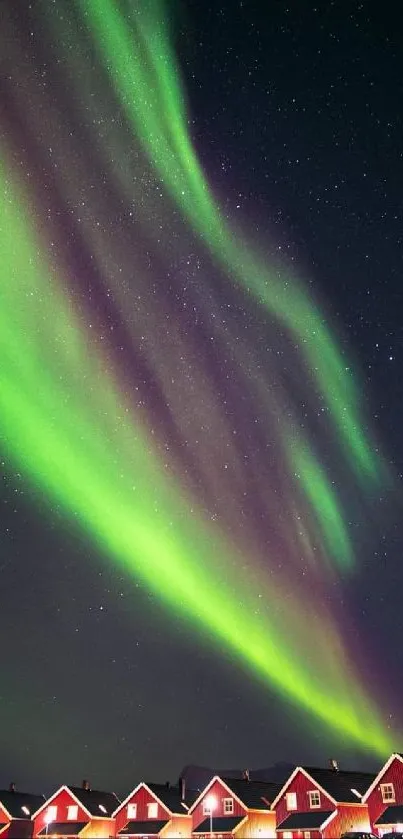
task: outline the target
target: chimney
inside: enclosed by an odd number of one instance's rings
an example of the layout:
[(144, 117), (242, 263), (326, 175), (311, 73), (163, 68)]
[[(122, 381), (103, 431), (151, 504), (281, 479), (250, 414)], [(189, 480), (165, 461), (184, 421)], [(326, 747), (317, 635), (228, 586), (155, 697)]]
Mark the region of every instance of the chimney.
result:
[(331, 758), (329, 762), (330, 763), (330, 767), (334, 772), (338, 772), (339, 770), (339, 768), (338, 761), (332, 758)]
[(243, 779), (247, 781), (249, 781), (250, 780), (250, 776), (249, 769), (245, 769), (242, 774)]
[(9, 786), (9, 792), (14, 793), (16, 792), (16, 786), (15, 782), (11, 782)]
[(82, 783), (82, 789), (86, 791), (90, 791), (91, 789), (90, 784), (88, 780), (83, 780)]
[(180, 777), (179, 781), (181, 801), (185, 801), (186, 789), (186, 782), (184, 777)]

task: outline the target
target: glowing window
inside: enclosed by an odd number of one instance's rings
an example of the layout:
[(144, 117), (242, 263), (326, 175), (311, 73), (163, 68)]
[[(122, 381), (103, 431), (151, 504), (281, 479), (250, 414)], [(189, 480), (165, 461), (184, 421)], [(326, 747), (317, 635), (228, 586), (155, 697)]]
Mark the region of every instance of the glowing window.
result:
[(224, 798), (223, 800), (223, 804), (224, 814), (229, 815), (229, 814), (233, 814), (234, 810), (234, 802), (232, 798)]
[(382, 798), (383, 803), (395, 802), (395, 794), (394, 785), (391, 783), (387, 783), (385, 784), (381, 784), (380, 786)]
[(135, 803), (129, 803), (127, 807), (127, 817), (132, 820), (137, 818), (137, 804)]
[(310, 831), (304, 831), (304, 839), (311, 839), (311, 835)]
[(297, 797), (296, 793), (292, 792), (293, 793), (287, 793), (286, 796), (286, 802), (287, 810), (291, 811), (292, 810), (296, 810), (297, 808)]
[(69, 805), (67, 808), (67, 820), (70, 821), (77, 821), (78, 819), (78, 805)]
[(308, 792), (309, 802), (310, 808), (319, 808), (321, 805), (320, 794), (318, 790), (313, 790), (315, 791), (310, 791)]
[(48, 823), (55, 821), (56, 821), (57, 817), (57, 809), (58, 809), (56, 805), (49, 805), (46, 812), (45, 821)]
[(151, 819), (156, 819), (158, 816), (158, 803), (154, 802), (149, 802), (147, 805), (148, 814), (148, 818)]

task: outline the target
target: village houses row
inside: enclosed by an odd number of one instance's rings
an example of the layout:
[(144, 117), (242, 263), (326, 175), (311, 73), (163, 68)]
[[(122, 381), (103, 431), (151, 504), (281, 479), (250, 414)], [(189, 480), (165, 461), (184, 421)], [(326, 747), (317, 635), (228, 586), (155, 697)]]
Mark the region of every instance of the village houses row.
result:
[(387, 833), (403, 830), (403, 754), (394, 753), (376, 774), (342, 770), (334, 760), (328, 768), (297, 766), (283, 785), (250, 779), (248, 771), (239, 779), (214, 776), (203, 790), (189, 790), (182, 779), (177, 786), (141, 782), (122, 802), (114, 793), (95, 790), (85, 780), (80, 787), (62, 786), (46, 800), (41, 796), (17, 791), (13, 783), (7, 791), (0, 791), (0, 839), (13, 839), (76, 837), (83, 839), (122, 839), (126, 837), (173, 839), (178, 838), (251, 839), (255, 837), (285, 839), (336, 839), (348, 831), (368, 831), (379, 837)]

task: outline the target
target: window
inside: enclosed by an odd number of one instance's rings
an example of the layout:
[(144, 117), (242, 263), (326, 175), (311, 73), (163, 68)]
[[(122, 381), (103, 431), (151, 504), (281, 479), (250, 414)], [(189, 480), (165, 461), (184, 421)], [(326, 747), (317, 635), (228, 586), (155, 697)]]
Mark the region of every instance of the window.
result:
[(127, 818), (132, 820), (137, 818), (137, 804), (135, 803), (129, 803), (127, 807)]
[(292, 792), (293, 793), (287, 793), (286, 796), (286, 802), (287, 810), (296, 810), (297, 808), (297, 797), (296, 793)]
[(156, 802), (149, 802), (147, 805), (148, 814), (148, 818), (151, 819), (156, 819), (158, 816), (158, 803)]
[(69, 805), (67, 808), (67, 820), (70, 821), (77, 821), (78, 819), (78, 805)]
[(232, 798), (224, 798), (223, 801), (223, 805), (224, 814), (226, 815), (233, 814), (234, 810), (234, 802)]
[(45, 822), (48, 823), (53, 822), (57, 820), (57, 809), (58, 809), (56, 805), (52, 805), (47, 808), (45, 819)]
[(304, 835), (303, 833), (304, 839), (310, 839), (311, 835), (310, 831), (304, 831)]
[(203, 815), (207, 816), (211, 814), (211, 804), (208, 796), (203, 802)]
[(283, 839), (293, 839), (293, 836), (292, 832), (288, 831), (284, 832), (283, 833)]
[(320, 794), (318, 790), (308, 791), (309, 803), (310, 808), (319, 808), (321, 805)]
[(385, 784), (381, 784), (380, 786), (382, 798), (383, 803), (395, 802), (395, 796), (394, 785), (391, 783), (387, 783)]

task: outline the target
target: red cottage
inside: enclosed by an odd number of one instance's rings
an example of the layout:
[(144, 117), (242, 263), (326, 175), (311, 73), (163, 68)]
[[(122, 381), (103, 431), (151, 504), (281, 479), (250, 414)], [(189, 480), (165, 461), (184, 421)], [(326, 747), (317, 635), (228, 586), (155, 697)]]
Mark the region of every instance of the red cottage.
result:
[(189, 811), (189, 804), (194, 800), (195, 794), (187, 794), (183, 782), (180, 787), (174, 787), (169, 784), (147, 784), (142, 781), (116, 809), (114, 813), (116, 829), (116, 836), (120, 839), (124, 837), (155, 837), (160, 836), (166, 839), (170, 837), (190, 837), (192, 821)]
[(350, 771), (340, 771), (336, 762), (331, 760), (331, 768), (297, 767), (286, 782), (273, 804), (276, 814), (278, 839), (333, 839), (348, 831), (370, 831), (370, 825), (367, 806), (362, 800), (364, 794), (374, 779), (374, 774)]
[(31, 817), (45, 801), (44, 796), (35, 795), (28, 793), (17, 792), (14, 784), (11, 784), (9, 790), (0, 790), (0, 835), (1, 839), (29, 839), (33, 834), (33, 825)]
[(226, 839), (233, 837), (237, 839), (250, 839), (255, 836), (264, 839), (276, 836), (276, 815), (271, 805), (280, 789), (280, 785), (244, 779), (231, 779), (215, 776), (195, 801), (190, 810), (193, 822), (192, 835), (195, 839), (214, 836)]
[(403, 831), (403, 755), (395, 753), (387, 761), (369, 787), (363, 798), (368, 807), (370, 821), (374, 833), (380, 837), (386, 832)]
[(114, 793), (92, 790), (88, 782), (84, 781), (82, 787), (66, 786), (61, 787), (34, 813), (34, 837), (49, 837), (49, 839), (59, 839), (59, 837), (79, 837), (83, 839), (113, 839), (115, 832), (113, 813), (119, 803), (119, 799)]

